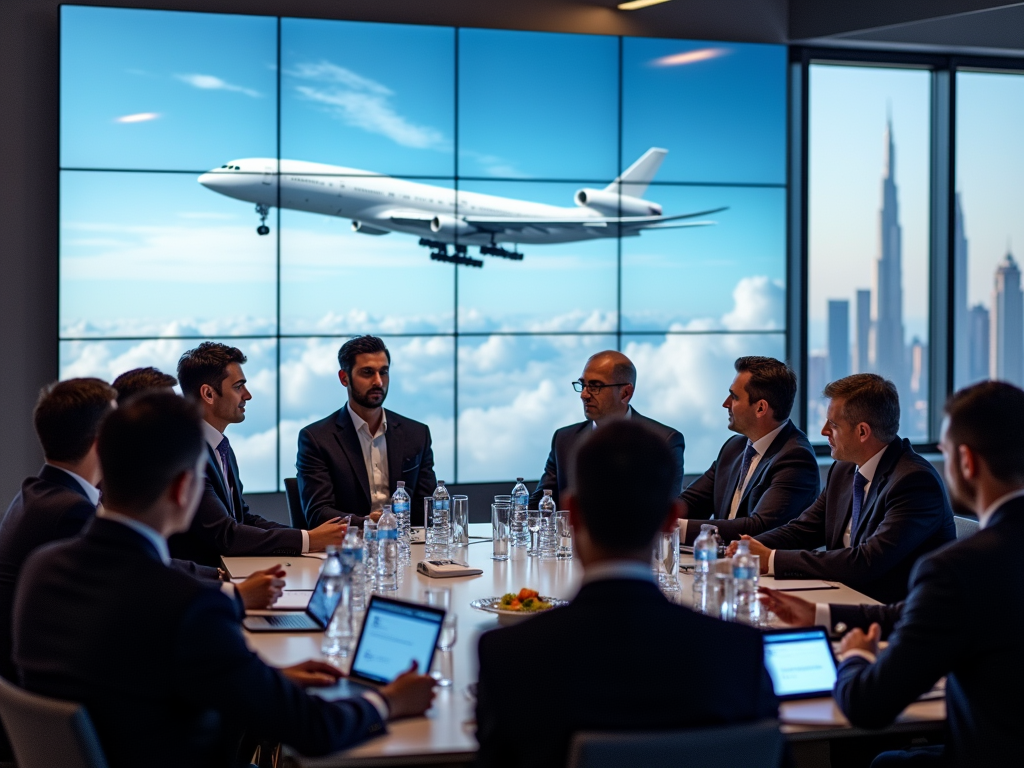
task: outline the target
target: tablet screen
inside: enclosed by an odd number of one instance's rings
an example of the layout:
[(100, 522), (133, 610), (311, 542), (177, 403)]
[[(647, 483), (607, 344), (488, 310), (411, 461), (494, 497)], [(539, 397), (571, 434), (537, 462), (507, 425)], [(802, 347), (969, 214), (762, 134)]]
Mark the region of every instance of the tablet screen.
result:
[(389, 683), (409, 668), (413, 660), (418, 661), (420, 674), (428, 674), (444, 617), (444, 611), (423, 605), (402, 602), (374, 596), (367, 611), (350, 674), (378, 683)]
[(823, 628), (764, 633), (765, 665), (772, 679), (775, 694), (780, 698), (798, 698), (830, 694), (836, 681), (836, 668), (829, 640)]

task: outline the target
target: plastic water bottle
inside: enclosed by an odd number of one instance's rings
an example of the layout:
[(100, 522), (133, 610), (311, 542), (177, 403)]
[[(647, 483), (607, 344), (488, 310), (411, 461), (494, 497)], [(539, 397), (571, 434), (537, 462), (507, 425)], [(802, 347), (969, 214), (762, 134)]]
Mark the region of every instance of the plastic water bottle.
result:
[(553, 528), (554, 520), (553, 516), (556, 509), (556, 505), (550, 490), (545, 490), (543, 496), (538, 505), (541, 516), (538, 541), (539, 555), (542, 559), (551, 559), (555, 557), (557, 549), (557, 542)]
[(405, 489), (405, 481), (398, 481), (395, 493), (392, 496), (392, 511), (396, 517), (398, 525), (398, 541), (400, 565), (406, 565), (410, 564), (411, 536), (411, 497)]
[(347, 571), (339, 549), (335, 546), (329, 545), (326, 550), (327, 556), (323, 567), (325, 596), (329, 599), (340, 593), (339, 601), (324, 634), (321, 650), (324, 655), (330, 657), (346, 656), (351, 646), (353, 635), (351, 600), (351, 570)]
[(442, 560), (450, 558), (451, 532), (451, 520), (450, 497), (443, 480), (439, 480), (433, 495), (431, 521), (424, 521), (428, 525), (425, 558), (427, 560)]
[(397, 520), (391, 509), (391, 505), (384, 505), (383, 513), (378, 522), (377, 534), (378, 538), (378, 566), (377, 591), (384, 592), (397, 590), (398, 552), (398, 541)]
[(757, 597), (757, 584), (759, 573), (755, 557), (751, 555), (748, 541), (740, 540), (737, 544), (736, 554), (732, 557), (732, 572), (734, 583), (734, 590), (732, 615), (736, 621), (757, 626), (759, 617), (759, 603)]
[(350, 606), (353, 614), (360, 614), (366, 610), (366, 576), (363, 559), (363, 545), (357, 529), (350, 526), (343, 542), (341, 556), (343, 568), (350, 573)]
[(713, 598), (714, 588), (712, 569), (718, 556), (718, 549), (717, 542), (712, 533), (713, 526), (705, 524), (701, 526), (701, 532), (694, 543), (693, 550), (695, 564), (693, 586), (693, 609), (700, 613), (717, 615), (718, 607)]
[(510, 522), (510, 542), (513, 547), (525, 547), (529, 545), (529, 532), (527, 526), (527, 512), (529, 501), (529, 494), (522, 477), (518, 477), (517, 482), (511, 493), (513, 505)]
[(378, 553), (377, 523), (367, 518), (364, 522), (364, 531), (363, 535), (364, 549), (364, 565), (366, 573), (367, 589), (372, 592), (375, 587), (377, 573)]

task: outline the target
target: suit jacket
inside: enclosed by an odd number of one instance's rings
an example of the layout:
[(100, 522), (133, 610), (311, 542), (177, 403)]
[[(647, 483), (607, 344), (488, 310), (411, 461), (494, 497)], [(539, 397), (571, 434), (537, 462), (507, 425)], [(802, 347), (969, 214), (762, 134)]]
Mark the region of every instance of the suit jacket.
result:
[(207, 445), (207, 460), (205, 490), (194, 518), (188, 531), (170, 537), (168, 543), (172, 556), (211, 566), (218, 566), (222, 556), (297, 555), (302, 551), (302, 531), (266, 519), (251, 512), (243, 496), (237, 461), (233, 449), (228, 450), (229, 467), (234, 479), (233, 487), (225, 481), (215, 452)]
[[(775, 550), (775, 576), (782, 579), (816, 578), (838, 581), (860, 591), (881, 602), (896, 602), (906, 597), (910, 572), (919, 557), (956, 538), (953, 515), (940, 478), (930, 463), (914, 451), (908, 441), (897, 437), (886, 447), (867, 492), (857, 526), (851, 533), (850, 547), (844, 547), (843, 536), (852, 512), (853, 482), (856, 465), (849, 462), (835, 462), (829, 472), (825, 489), (815, 502), (799, 516), (785, 525), (755, 537), (766, 546)], [(825, 552), (813, 551), (824, 545)]]
[[(804, 433), (788, 420), (759, 461), (745, 488), (734, 519), (728, 520), (731, 505), (738, 484), (747, 438), (741, 435), (730, 438), (723, 446), (717, 459), (706, 472), (683, 491), (681, 498), (688, 504), (688, 520), (712, 520), (724, 541), (729, 542), (745, 534), (754, 536), (783, 525), (797, 516), (814, 502), (820, 491), (818, 464), (812, 448)], [(683, 543), (692, 544), (700, 532), (700, 525), (689, 525)]]
[(1024, 657), (1019, 650), (1024, 627), (1024, 571), (1020, 566), (1019, 546), (1024, 536), (1024, 499), (1019, 497), (1000, 506), (983, 530), (923, 558), (914, 571), (910, 594), (886, 648), (872, 665), (862, 658), (850, 657), (840, 665), (835, 692), (836, 702), (854, 725), (872, 728), (888, 726), (903, 709), (945, 675), (948, 734), (946, 756), (950, 766), (1018, 766), (1024, 749), (1024, 700), (1019, 696), (1018, 683), (1024, 679)]
[[(29, 477), (23, 483), (21, 492), (14, 499), (0, 525), (0, 675), (10, 680), (16, 679), (11, 656), (12, 617), (16, 584), (25, 561), (31, 553), (44, 544), (77, 536), (85, 525), (95, 516), (96, 509), (77, 480), (65, 471), (50, 465), (44, 465), (36, 477)], [(175, 566), (194, 577), (215, 580), (219, 578), (217, 569), (198, 567), (191, 563), (176, 562)]]
[[(570, 604), (512, 626), (484, 633), (479, 640), (479, 678), (476, 716), (481, 766), (565, 766), (571, 734), (585, 730), (650, 730), (716, 726), (777, 716), (777, 702), (764, 664), (761, 633), (741, 625), (722, 622), (670, 603), (651, 582), (618, 579), (587, 583)], [(550, 685), (528, 685), (515, 670), (526, 648), (539, 650), (556, 671)], [(652, 640), (665, 652), (620, 669), (612, 669), (608, 659), (620, 658), (624, 648), (653, 650)], [(721, 651), (728, 664), (679, 665), (673, 661), (679, 651), (685, 656), (704, 652), (708, 647)], [(523, 739), (511, 735), (524, 718), (541, 725)], [(610, 605), (615, 607), (615, 620), (609, 620)]]
[(365, 698), (328, 703), (308, 695), (248, 650), (239, 627), (237, 606), (218, 590), (163, 565), (152, 543), (125, 525), (101, 518), (94, 520), (81, 537), (45, 547), (28, 558), (15, 600), (15, 662), (26, 690), (83, 704), (91, 717), (111, 768), (146, 766), (227, 766), (243, 729), (259, 738), (287, 743), (307, 754), (322, 754), (343, 748), (385, 729), (377, 711)]
[[(547, 459), (543, 475), (530, 498), (530, 508), (536, 509), (545, 489), (551, 490), (557, 509), (562, 509), (560, 496), (565, 489), (570, 487), (573, 479), (570, 475), (575, 449), (592, 428), (592, 422), (588, 420), (558, 429), (553, 435), (550, 453)], [(676, 474), (673, 486), (673, 492), (676, 496), (682, 489), (685, 441), (683, 435), (677, 430), (641, 415), (634, 409), (629, 417), (665, 439), (676, 461)]]
[[(304, 428), (299, 433), (296, 465), (298, 486), (304, 514), (311, 528), (340, 515), (353, 515), (352, 524), (360, 526), (370, 511), (371, 502), (369, 480), (358, 435), (346, 405), (331, 415)], [(387, 447), (389, 491), (393, 494), (399, 480), (404, 480), (406, 489), (412, 499), (411, 520), (413, 525), (423, 525), (423, 499), (433, 495), (437, 482), (433, 467), (433, 456), (430, 432), (428, 426), (385, 409), (387, 422), (386, 443)]]

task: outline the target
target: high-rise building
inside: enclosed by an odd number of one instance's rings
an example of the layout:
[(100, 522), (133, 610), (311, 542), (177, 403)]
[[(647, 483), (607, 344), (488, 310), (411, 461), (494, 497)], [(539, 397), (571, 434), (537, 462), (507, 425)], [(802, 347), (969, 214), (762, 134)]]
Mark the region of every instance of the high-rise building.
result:
[(968, 303), (968, 242), (966, 237), (960, 195), (956, 192), (955, 199), (953, 249), (953, 288), (954, 292), (952, 309), (954, 326), (954, 387), (961, 387), (966, 385), (971, 377), (971, 360), (972, 350), (969, 345), (971, 339)]
[(991, 344), (990, 363), (990, 377), (1021, 386), (1024, 382), (1024, 299), (1022, 295), (1020, 282), (1021, 274), (1012, 254), (1008, 252), (1005, 258), (997, 265), (992, 301), (990, 337)]
[(828, 373), (829, 381), (834, 381), (850, 374), (849, 317), (849, 300), (828, 300)]
[(856, 293), (856, 345), (855, 372), (861, 373), (870, 372), (871, 300), (871, 291), (867, 289), (858, 289)]
[(890, 118), (886, 130), (886, 156), (882, 184), (882, 206), (880, 212), (879, 251), (875, 266), (872, 320), (871, 369), (894, 382), (901, 395), (905, 395), (907, 386), (906, 365), (907, 349), (904, 334), (903, 318), (901, 245), (902, 241), (895, 176), (895, 149)]
[(984, 380), (990, 376), (990, 314), (988, 309), (981, 303), (970, 308), (968, 315), (967, 345), (968, 371), (968, 378), (962, 382), (957, 383), (957, 387)]

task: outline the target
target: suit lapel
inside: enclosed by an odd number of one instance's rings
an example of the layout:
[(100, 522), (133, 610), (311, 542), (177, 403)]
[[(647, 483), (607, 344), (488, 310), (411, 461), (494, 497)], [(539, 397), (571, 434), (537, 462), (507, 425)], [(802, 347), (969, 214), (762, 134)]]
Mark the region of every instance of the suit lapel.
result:
[(239, 469), (236, 457), (232, 447), (229, 451), (228, 455), (230, 471), (233, 475), (234, 487), (229, 489), (232, 494), (234, 514), (237, 522), (244, 523), (244, 516), (242, 494), (242, 485), (240, 480)]
[(826, 522), (829, 527), (827, 534), (827, 549), (836, 549), (843, 548), (843, 538), (847, 524), (852, 514), (853, 492), (853, 474), (856, 470), (856, 466), (846, 462), (842, 462), (840, 467), (833, 468), (834, 482), (839, 484), (837, 509), (843, 512), (826, 518)]
[[(851, 546), (859, 543), (862, 538), (861, 534), (865, 531), (867, 522), (872, 515), (880, 494), (887, 483), (888, 478), (899, 459), (901, 454), (901, 441), (897, 440), (887, 448), (876, 470), (865, 498), (856, 529), (851, 530)], [(851, 511), (852, 509), (852, 490), (851, 492)]]
[(385, 440), (387, 453), (389, 491), (396, 486), (397, 481), (402, 479), (402, 464), (405, 454), (402, 438), (403, 438), (402, 422), (397, 416), (389, 411), (385, 410), (385, 417), (387, 421), (387, 427)]
[(234, 516), (232, 500), (226, 479), (223, 474), (218, 458), (214, 450), (207, 443), (207, 477), (213, 486), (215, 492), (224, 504), (228, 514)]
[(734, 495), (740, 481), (740, 473), (742, 466), (742, 462), (743, 450), (745, 450), (745, 441), (743, 441), (743, 446), (740, 452), (730, 464), (728, 468), (726, 479), (726, 483), (723, 490), (725, 497), (722, 501), (722, 506), (717, 508), (723, 509), (726, 513), (722, 519), (727, 519)]
[[(360, 442), (346, 405), (339, 412), (336, 422), (338, 429), (335, 434), (339, 444), (351, 465), (355, 476), (359, 482), (368, 503), (370, 499), (369, 480)], [(390, 450), (389, 452), (389, 472), (390, 470)]]

